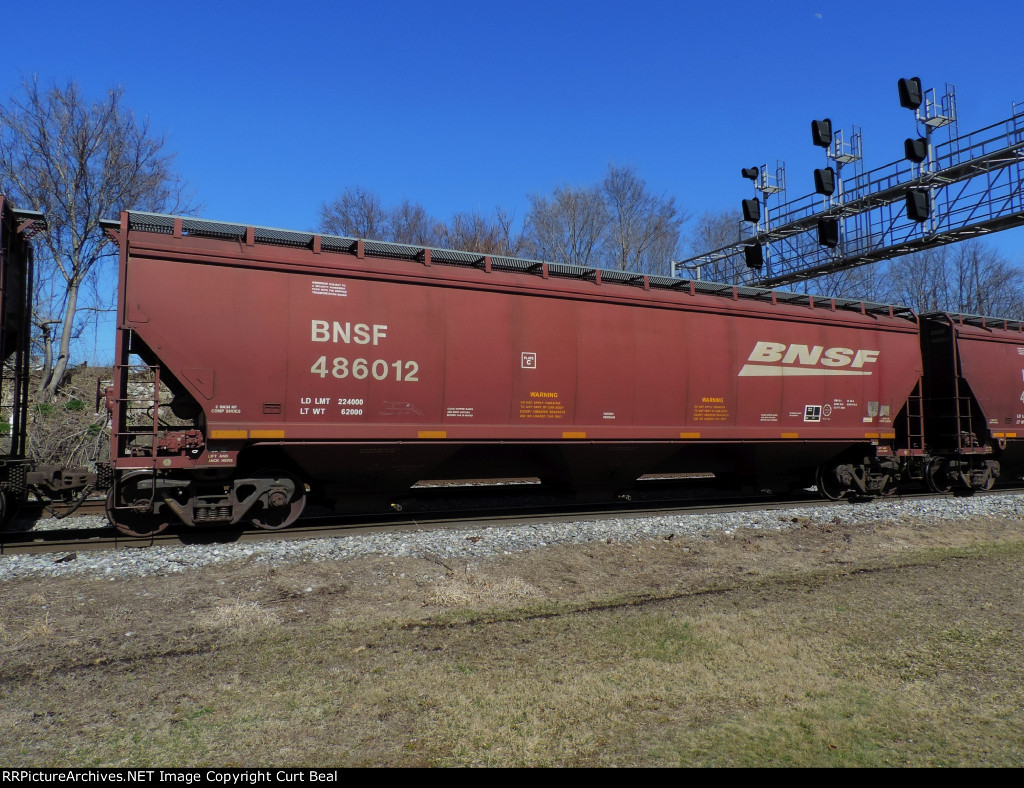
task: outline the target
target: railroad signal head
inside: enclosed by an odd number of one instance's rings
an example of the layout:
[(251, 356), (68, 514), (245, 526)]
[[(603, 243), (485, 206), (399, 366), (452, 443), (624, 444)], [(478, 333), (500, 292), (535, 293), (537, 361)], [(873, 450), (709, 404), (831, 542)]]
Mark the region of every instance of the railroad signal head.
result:
[(761, 219), (760, 202), (758, 198), (742, 200), (742, 214), (745, 221), (757, 224)]
[(750, 168), (742, 168), (741, 173), (742, 177), (756, 182), (759, 176), (759, 167), (752, 167)]
[(832, 142), (832, 124), (830, 118), (826, 118), (821, 120), (815, 120), (811, 122), (812, 140), (814, 145), (823, 148), (829, 148)]
[(834, 248), (838, 246), (839, 242), (839, 221), (835, 218), (825, 218), (818, 221), (817, 228), (818, 244), (830, 248)]
[(755, 243), (744, 246), (744, 256), (746, 266), (751, 269), (760, 269), (763, 264), (763, 250), (761, 245)]
[(822, 195), (831, 196), (835, 191), (835, 182), (836, 174), (833, 168), (830, 167), (822, 169), (815, 169), (814, 174), (815, 192)]
[(898, 80), (898, 88), (901, 106), (913, 110), (917, 110), (920, 106), (922, 102), (922, 88), (920, 78), (916, 77), (910, 78), (902, 78)]
[(904, 146), (905, 150), (905, 158), (915, 163), (920, 163), (927, 159), (928, 153), (928, 143), (926, 138), (910, 138), (905, 140)]
[(906, 200), (907, 217), (916, 222), (922, 223), (928, 220), (930, 213), (931, 203), (929, 191), (922, 189), (911, 189), (907, 191)]

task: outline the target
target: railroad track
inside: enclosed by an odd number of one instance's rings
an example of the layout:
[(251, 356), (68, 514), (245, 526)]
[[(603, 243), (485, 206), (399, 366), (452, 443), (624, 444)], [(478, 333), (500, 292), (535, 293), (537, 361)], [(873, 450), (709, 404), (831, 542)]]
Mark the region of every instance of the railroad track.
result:
[(40, 501), (27, 501), (18, 508), (18, 517), (36, 519), (47, 516), (70, 517), (89, 515), (105, 515), (106, 509), (106, 498), (91, 498), (79, 504), (72, 509), (69, 505), (59, 502), (44, 503)]
[[(569, 519), (596, 519), (773, 510), (833, 505), (837, 502), (805, 495), (784, 498), (763, 496), (702, 501), (660, 501), (656, 503), (551, 507), (524, 507), (417, 513), (414, 517), (404, 513), (351, 516), (332, 514), (306, 516), (290, 527), (277, 531), (231, 527), (211, 527), (195, 530), (182, 527), (146, 537), (129, 537), (108, 526), (96, 528), (73, 528), (0, 532), (0, 555), (76, 553), (86, 551), (132, 549), (189, 544), (253, 543), (262, 541), (315, 539), (373, 533), (385, 530), (392, 532), (419, 530), (455, 530), (557, 522)], [(929, 492), (902, 496), (904, 500), (943, 497)], [(849, 505), (856, 505), (862, 501), (851, 501)]]

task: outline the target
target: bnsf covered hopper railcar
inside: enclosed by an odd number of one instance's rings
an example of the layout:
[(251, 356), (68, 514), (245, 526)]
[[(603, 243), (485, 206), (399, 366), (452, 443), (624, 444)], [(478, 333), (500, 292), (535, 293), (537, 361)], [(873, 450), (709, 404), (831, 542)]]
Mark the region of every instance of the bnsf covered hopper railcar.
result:
[(120, 282), (115, 381), (107, 400), (113, 416), (111, 518), (126, 532), (149, 533), (177, 520), (189, 525), (250, 521), (265, 528), (284, 527), (299, 515), (309, 494), (329, 500), (398, 494), (420, 479), (532, 476), (553, 484), (617, 491), (631, 487), (642, 473), (704, 471), (763, 486), (820, 484), (825, 493), (881, 492), (924, 452), (920, 383), (922, 371), (917, 316), (899, 307), (238, 225), (132, 212), (105, 226), (120, 245)]

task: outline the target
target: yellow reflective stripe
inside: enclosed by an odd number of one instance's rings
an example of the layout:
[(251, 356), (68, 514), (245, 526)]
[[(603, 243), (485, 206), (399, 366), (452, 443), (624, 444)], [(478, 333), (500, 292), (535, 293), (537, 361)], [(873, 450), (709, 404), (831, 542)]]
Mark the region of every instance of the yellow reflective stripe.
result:
[(418, 437), (426, 439), (442, 439), (447, 437), (447, 431), (428, 431), (422, 430), (418, 432)]
[(562, 435), (563, 439), (582, 439), (586, 438), (586, 432), (563, 432)]
[(799, 437), (798, 433), (793, 432), (789, 433), (784, 432), (780, 434), (782, 438), (797, 438)]
[(211, 430), (210, 435), (210, 439), (244, 439), (248, 437), (248, 433), (247, 430), (225, 430)]
[(285, 437), (285, 430), (252, 430), (250, 433), (250, 437), (256, 439), (280, 439)]
[(701, 433), (697, 432), (680, 432), (680, 439), (698, 439), (701, 437)]

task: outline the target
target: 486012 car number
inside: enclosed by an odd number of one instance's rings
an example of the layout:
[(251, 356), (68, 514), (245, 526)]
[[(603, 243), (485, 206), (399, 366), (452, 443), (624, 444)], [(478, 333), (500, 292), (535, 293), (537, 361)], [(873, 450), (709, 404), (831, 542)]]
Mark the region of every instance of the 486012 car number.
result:
[(337, 379), (353, 378), (357, 380), (371, 378), (378, 381), (393, 380), (401, 382), (418, 382), (419, 364), (415, 361), (405, 361), (399, 360), (390, 362), (382, 359), (371, 360), (360, 358), (350, 360), (345, 357), (337, 357), (330, 360), (325, 356), (320, 356), (311, 367), (311, 372), (323, 379), (330, 375)]

